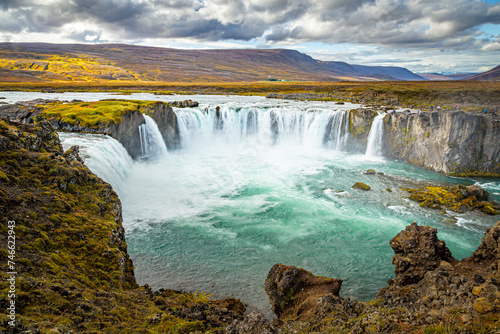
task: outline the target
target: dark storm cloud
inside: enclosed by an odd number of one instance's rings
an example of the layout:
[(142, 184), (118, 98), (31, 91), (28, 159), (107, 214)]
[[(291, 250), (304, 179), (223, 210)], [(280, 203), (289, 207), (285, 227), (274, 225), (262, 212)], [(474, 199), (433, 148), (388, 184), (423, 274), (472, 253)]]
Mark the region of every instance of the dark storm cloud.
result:
[(108, 0), (0, 0), (0, 34), (15, 34), (22, 31), (59, 33), (62, 28), (77, 22), (80, 30), (69, 35), (80, 42), (85, 30), (103, 31), (117, 40), (125, 42), (139, 39), (188, 38), (200, 41), (242, 40), (263, 39), (271, 43), (297, 43), (315, 41), (329, 43), (358, 43), (363, 44), (429, 48), (477, 46), (478, 27), (484, 24), (500, 24), (500, 5), (472, 0), (350, 0)]

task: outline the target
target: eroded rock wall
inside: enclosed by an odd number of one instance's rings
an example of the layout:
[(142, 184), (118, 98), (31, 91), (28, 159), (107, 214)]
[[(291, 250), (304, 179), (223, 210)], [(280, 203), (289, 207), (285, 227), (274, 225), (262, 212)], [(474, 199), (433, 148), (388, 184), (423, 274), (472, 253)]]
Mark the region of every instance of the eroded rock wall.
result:
[(500, 176), (500, 120), (491, 115), (473, 114), (460, 111), (456, 112), (426, 112), (421, 114), (411, 113), (393, 113), (384, 117), (384, 130), (383, 151), (385, 156), (389, 158), (398, 159), (416, 164), (432, 170), (452, 175), (467, 175)]
[(368, 139), (370, 128), (374, 118), (378, 115), (378, 112), (372, 109), (368, 109), (360, 108), (360, 109), (349, 110), (349, 135), (348, 140), (346, 146), (347, 151), (351, 152), (362, 153), (366, 151)]
[[(156, 122), (164, 140), (169, 150), (176, 149), (180, 147), (180, 137), (178, 125), (177, 117), (175, 113), (172, 108), (168, 104), (159, 102), (152, 107), (148, 107), (145, 112), (152, 117)], [(197, 106), (197, 102), (195, 104), (192, 100), (193, 106)]]
[(56, 119), (47, 118), (43, 113), (44, 105), (55, 101), (39, 100), (35, 100), (28, 102), (0, 106), (0, 116), (9, 120), (26, 124), (31, 124), (42, 120), (47, 119), (56, 131), (79, 132), (102, 134), (108, 135), (119, 141), (124, 147), (133, 159), (139, 158), (142, 154), (139, 127), (145, 123), (143, 114), (147, 114), (153, 118), (157, 124), (168, 149), (175, 149), (180, 147), (180, 139), (177, 118), (175, 113), (168, 103), (158, 102), (143, 108), (139, 108), (135, 110), (130, 110), (121, 116), (121, 122), (107, 125), (101, 124), (92, 127), (79, 125), (78, 119), (72, 124)]

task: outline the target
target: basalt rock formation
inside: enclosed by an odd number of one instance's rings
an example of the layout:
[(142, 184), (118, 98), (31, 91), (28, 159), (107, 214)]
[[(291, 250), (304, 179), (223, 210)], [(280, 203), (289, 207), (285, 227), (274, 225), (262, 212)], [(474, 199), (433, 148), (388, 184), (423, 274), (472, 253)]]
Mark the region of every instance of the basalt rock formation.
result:
[(369, 108), (360, 108), (360, 109), (349, 110), (349, 139), (347, 142), (347, 150), (353, 152), (364, 153), (366, 150), (368, 139), (369, 132), (374, 118), (378, 115), (378, 112), (373, 109)]
[[(0, 332), (9, 334), (20, 333), (161, 333), (220, 332), (236, 320), (243, 320), (244, 305), (240, 301), (230, 298), (223, 300), (209, 300), (206, 294), (191, 294), (170, 290), (151, 291), (147, 286), (138, 287), (134, 275), (133, 264), (127, 252), (120, 200), (109, 184), (96, 177), (83, 163), (75, 146), (64, 153), (57, 134), (48, 121), (40, 121), (35, 124), (14, 123), (0, 118), (0, 239), (2, 260), (11, 255), (17, 274), (13, 282), (6, 270), (0, 271), (0, 290), (9, 291), (11, 284), (15, 287), (15, 298), (6, 293), (0, 294)], [(7, 252), (7, 239), (11, 230), (15, 233), (15, 254)], [(15, 306), (14, 316), (7, 309), (13, 302)]]
[[(115, 122), (103, 123), (99, 121), (94, 123), (86, 124), (84, 120), (88, 113), (92, 113), (93, 109), (85, 108), (91, 103), (74, 102), (65, 104), (72, 107), (81, 106), (78, 114), (71, 118), (65, 117), (64, 111), (55, 115), (48, 113), (53, 105), (60, 105), (60, 101), (44, 100), (32, 101), (0, 106), (0, 116), (13, 121), (29, 124), (43, 120), (48, 120), (57, 131), (94, 133), (108, 135), (118, 140), (124, 147), (132, 158), (137, 159), (142, 155), (140, 132), (139, 127), (145, 123), (143, 113), (151, 116), (157, 124), (168, 149), (178, 148), (180, 144), (180, 138), (176, 115), (168, 103), (160, 102), (149, 102), (141, 104), (123, 100), (128, 109), (119, 114), (119, 120)], [(197, 103), (189, 100), (187, 101), (179, 102), (181, 106), (190, 107)], [(121, 102), (115, 99), (115, 105)], [(111, 101), (104, 100), (103, 104)], [(97, 104), (101, 102), (93, 102)]]
[[(413, 223), (391, 240), (390, 244), (394, 251), (395, 279), (389, 279), (388, 285), (380, 290), (376, 299), (366, 303), (339, 297), (339, 290), (327, 291), (320, 285), (312, 284), (319, 280), (326, 282), (326, 278), (315, 276), (304, 270), (277, 264), (271, 270), (266, 281), (266, 290), (280, 323), (280, 333), (327, 333), (338, 332), (361, 333), (439, 333), (443, 332), (458, 333), (495, 332), (500, 326), (500, 221), (492, 228), (487, 230), (480, 245), (471, 257), (458, 261), (454, 259), (443, 241), (438, 239), (436, 229), (426, 226), (419, 226)], [(308, 299), (307, 312), (300, 313), (304, 293), (302, 289), (290, 289), (295, 283), (282, 284), (287, 272), (304, 272), (308, 275), (287, 275), (300, 282), (300, 286), (310, 286), (307, 295), (315, 297)], [(275, 287), (284, 286), (284, 290)]]
[(279, 264), (275, 264), (270, 271), (265, 282), (265, 289), (271, 303), (272, 309), (279, 319), (283, 320), (288, 319), (298, 320), (307, 318), (310, 311), (316, 306), (319, 297), (329, 295), (336, 299), (340, 300), (339, 296), (342, 280), (313, 275), (312, 273), (301, 268)]
[(383, 147), (384, 157), (403, 160), (443, 173), (460, 176), (472, 175), (481, 176), (500, 176), (500, 118), (489, 114), (472, 114), (461, 111), (424, 112), (420, 114), (410, 113), (391, 113), (384, 117), (385, 128), (384, 133)]

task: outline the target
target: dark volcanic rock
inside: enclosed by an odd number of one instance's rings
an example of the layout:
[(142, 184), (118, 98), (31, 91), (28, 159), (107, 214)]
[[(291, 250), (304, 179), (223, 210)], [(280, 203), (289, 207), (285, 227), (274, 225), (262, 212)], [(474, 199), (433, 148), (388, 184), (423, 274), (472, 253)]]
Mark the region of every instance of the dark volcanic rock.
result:
[(319, 297), (330, 295), (336, 299), (340, 299), (339, 294), (342, 282), (342, 280), (313, 275), (312, 273), (301, 268), (279, 264), (275, 264), (269, 272), (265, 282), (265, 289), (270, 301), (273, 311), (281, 320), (286, 319), (299, 319), (307, 317), (308, 313), (316, 307)]
[(274, 334), (279, 333), (271, 324), (261, 313), (257, 312), (253, 312), (248, 315), (242, 320), (236, 320), (229, 326), (225, 329), (224, 333), (227, 334)]
[(199, 103), (195, 101), (188, 99), (189, 100), (179, 101), (170, 102), (169, 104), (175, 107), (182, 108), (187, 108), (198, 107), (199, 105)]
[(465, 197), (470, 197), (474, 196), (478, 201), (487, 201), (489, 196), (488, 192), (486, 190), (479, 186), (475, 185), (471, 185), (466, 187), (466, 192), (462, 195)]
[[(164, 103), (158, 103), (151, 107), (147, 107), (147, 113), (154, 119), (158, 126), (158, 128), (161, 133), (166, 145), (169, 150), (176, 149), (180, 147), (180, 137), (178, 125), (177, 116), (173, 110), (170, 106)], [(197, 101), (193, 103), (197, 105)], [(194, 101), (188, 100), (192, 102)]]
[(366, 151), (368, 137), (371, 125), (374, 119), (378, 114), (375, 110), (366, 108), (359, 108), (361, 109), (349, 110), (349, 119), (347, 120), (349, 123), (349, 139), (346, 144), (346, 149), (349, 151), (363, 153)]
[(500, 142), (500, 122), (489, 115), (479, 114), (472, 114), (461, 111), (451, 112), (440, 111), (420, 114), (391, 113), (384, 117), (385, 128), (383, 142), (383, 152), (386, 157), (398, 159), (416, 164), (436, 171), (454, 175), (471, 175), (500, 176), (500, 145), (496, 144)]
[(132, 158), (136, 159), (141, 156), (142, 152), (141, 147), (141, 142), (139, 128), (145, 121), (143, 115), (138, 111), (132, 111), (122, 116), (122, 121), (117, 124), (111, 124), (108, 128), (104, 130), (104, 133), (109, 135), (119, 141), (124, 147)]
[[(77, 120), (72, 124), (56, 119), (49, 119), (53, 128), (58, 131), (94, 133), (108, 135), (119, 141), (124, 147), (132, 158), (137, 159), (142, 155), (139, 127), (145, 123), (143, 113), (150, 115), (156, 122), (166, 144), (169, 149), (175, 149), (179, 147), (180, 143), (180, 138), (176, 114), (167, 103), (157, 102), (143, 108), (139, 108), (135, 110), (130, 110), (121, 116), (121, 120), (118, 124), (112, 123), (108, 125), (98, 124), (92, 127), (81, 126)], [(0, 116), (16, 122), (25, 123), (33, 123), (44, 119), (43, 109), (43, 105), (55, 101), (37, 100), (26, 102), (0, 106)], [(197, 102), (189, 100), (181, 103), (187, 106), (195, 106)]]
[(437, 238), (437, 230), (428, 226), (418, 226), (414, 222), (390, 241), (390, 245), (393, 249), (395, 253), (392, 262), (394, 264), (396, 277), (395, 282), (396, 285), (403, 286), (416, 283), (422, 279), (427, 272), (435, 269), (444, 261), (452, 263), (457, 262), (452, 256), (450, 250), (446, 247), (445, 243)]
[(498, 275), (500, 275), (500, 222), (491, 228), (487, 230), (485, 234), (480, 245), (472, 255), (472, 256), (464, 260), (465, 261), (481, 264), (485, 267), (492, 270)]

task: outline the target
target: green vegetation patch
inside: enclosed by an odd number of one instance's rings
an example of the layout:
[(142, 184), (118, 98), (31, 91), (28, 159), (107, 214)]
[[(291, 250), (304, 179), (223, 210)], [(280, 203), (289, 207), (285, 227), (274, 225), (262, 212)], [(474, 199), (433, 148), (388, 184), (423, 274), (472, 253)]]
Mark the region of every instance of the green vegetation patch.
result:
[(427, 207), (437, 209), (441, 209), (444, 207), (456, 212), (467, 212), (476, 209), (490, 215), (498, 215), (500, 208), (498, 203), (485, 201), (488, 196), (487, 192), (481, 188), (482, 192), (475, 192), (471, 190), (471, 187), (460, 185), (449, 187), (429, 186), (417, 189), (403, 189), (410, 193), (409, 199), (420, 203), (420, 207)]
[(45, 107), (42, 113), (46, 119), (61, 121), (73, 125), (80, 125), (86, 127), (97, 128), (103, 126), (107, 126), (113, 123), (117, 124), (122, 121), (122, 116), (129, 112), (135, 111), (139, 111), (156, 103), (152, 101), (122, 100), (102, 100), (104, 101), (90, 102), (66, 103), (56, 103)]

